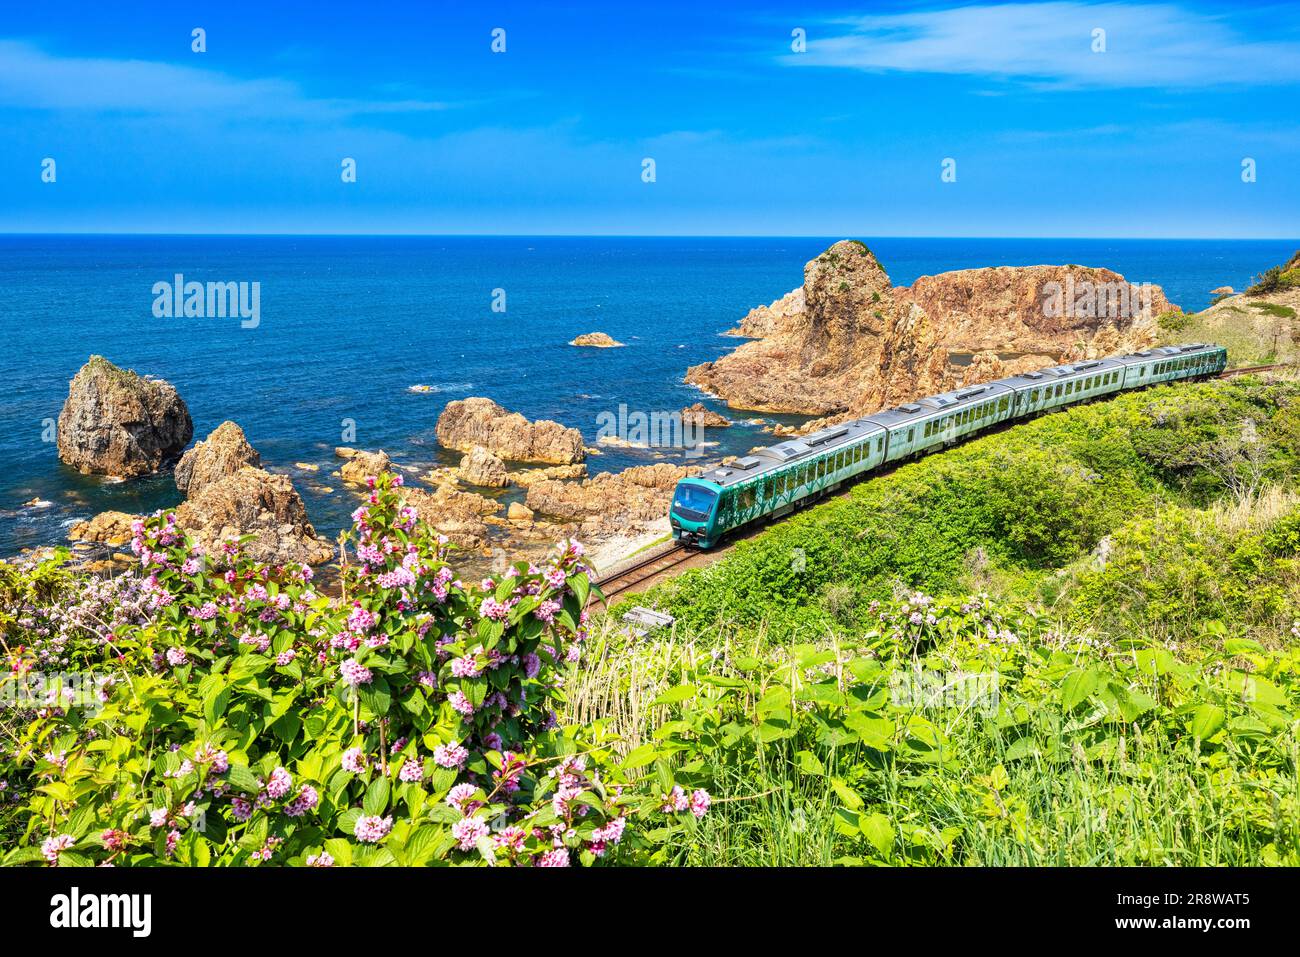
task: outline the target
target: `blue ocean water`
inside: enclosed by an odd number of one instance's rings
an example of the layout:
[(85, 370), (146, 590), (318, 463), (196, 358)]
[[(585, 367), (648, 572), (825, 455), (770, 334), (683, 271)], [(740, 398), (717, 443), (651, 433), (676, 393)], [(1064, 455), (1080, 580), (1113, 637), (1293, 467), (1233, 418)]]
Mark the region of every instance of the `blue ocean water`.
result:
[[(578, 428), (594, 443), (602, 412), (677, 410), (702, 396), (682, 381), (686, 367), (727, 353), (738, 341), (718, 336), (757, 304), (769, 302), (801, 284), (803, 265), (837, 238), (278, 237), (274, 236), (10, 236), (0, 236), (0, 378), (9, 388), (0, 412), (0, 555), (63, 540), (66, 524), (104, 509), (146, 512), (180, 501), (169, 474), (118, 484), (80, 475), (60, 464), (44, 423), (58, 417), (70, 378), (92, 353), (174, 383), (191, 409), (197, 440), (228, 418), (240, 423), (268, 469), (292, 474), (318, 530), (332, 533), (345, 525), (356, 500), (331, 476), (337, 444), (386, 449), (398, 462), (421, 467), (456, 460), (437, 447), (433, 425), (447, 400), (483, 394), (531, 418), (551, 418)], [(1132, 282), (1156, 282), (1185, 309), (1203, 308), (1218, 285), (1241, 286), (1297, 249), (1295, 241), (1210, 241), (865, 238), (897, 285), (940, 271), (981, 266), (1072, 263), (1113, 268)], [(249, 330), (236, 318), (155, 318), (152, 286), (179, 273), (195, 281), (260, 282), (260, 324)], [(648, 451), (608, 447), (588, 464), (593, 472), (656, 461)], [(758, 426), (740, 424), (716, 435), (721, 454), (769, 442)], [(572, 348), (567, 341), (591, 330), (606, 332), (629, 347), (605, 350)], [(505, 291), (506, 312), (491, 310), (497, 289)], [(31, 498), (50, 501), (48, 508), (23, 507)], [(355, 424), (355, 440), (345, 442), (347, 420)]]

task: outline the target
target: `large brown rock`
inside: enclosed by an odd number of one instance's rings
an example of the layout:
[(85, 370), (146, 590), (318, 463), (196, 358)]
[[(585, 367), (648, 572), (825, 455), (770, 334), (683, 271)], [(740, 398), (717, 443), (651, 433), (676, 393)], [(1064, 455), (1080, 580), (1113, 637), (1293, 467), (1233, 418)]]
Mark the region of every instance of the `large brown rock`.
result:
[(911, 288), (894, 287), (874, 255), (860, 243), (842, 240), (806, 265), (804, 286), (771, 305), (752, 310), (735, 333), (758, 338), (721, 359), (688, 369), (687, 380), (725, 399), (734, 408), (813, 414), (833, 419), (868, 414), (878, 409), (961, 385), (1057, 363), (1147, 348), (1157, 340), (1155, 316), (1172, 309), (1159, 287), (1149, 285), (1135, 302), (1123, 277), (1109, 270), (1074, 266), (997, 267), (956, 271), (918, 279)]
[(668, 510), (675, 485), (681, 478), (701, 473), (703, 467), (657, 464), (630, 468), (618, 474), (602, 473), (581, 482), (549, 480), (529, 485), (525, 504), (532, 511), (558, 521), (576, 523), (582, 539), (594, 541), (612, 536), (635, 534), (661, 525), (666, 531)]
[(369, 478), (376, 477), (390, 470), (392, 465), (390, 457), (382, 450), (374, 452), (355, 450), (347, 460), (340, 468), (340, 476), (346, 481), (361, 484), (366, 483)]
[(581, 432), (549, 420), (530, 422), (521, 414), (509, 412), (489, 398), (472, 397), (448, 403), (437, 422), (436, 435), (442, 447), (468, 453), (479, 444), (505, 460), (554, 464), (570, 464), (582, 461), (585, 455)]
[(727, 427), (732, 424), (730, 420), (718, 413), (708, 408), (700, 401), (683, 409), (680, 414), (683, 424), (694, 423), (698, 428), (711, 427)]
[(132, 371), (122, 370), (99, 355), (93, 355), (70, 382), (69, 394), (59, 417), (57, 443), (60, 460), (84, 473), (129, 478), (157, 471), (163, 464), (181, 453), (192, 437), (194, 429), (188, 409), (174, 387), (165, 381), (141, 377)]
[(475, 493), (458, 490), (446, 484), (430, 491), (413, 487), (403, 487), (401, 494), (407, 504), (415, 508), (421, 520), (445, 535), (456, 544), (465, 548), (477, 548), (482, 546), (489, 536), (484, 518), (499, 511), (501, 507), (500, 503)]
[(260, 467), (260, 455), (248, 442), (242, 429), (233, 421), (226, 421), (217, 427), (207, 438), (197, 443), (182, 455), (176, 466), (174, 475), (177, 488), (188, 495), (194, 495), (206, 485), (237, 472), (245, 466)]
[(334, 547), (329, 541), (318, 538), (308, 518), (302, 499), (287, 476), (270, 474), (258, 468), (248, 466), (203, 486), (176, 510), (177, 523), (210, 552), (225, 542), (247, 534), (255, 537), (241, 547), (245, 555), (257, 561), (276, 563), (297, 562), (320, 565), (334, 557)]
[(505, 464), (502, 459), (481, 445), (476, 445), (459, 461), (460, 477), (470, 484), (485, 487), (505, 487), (510, 481)]
[(68, 537), (74, 541), (79, 541), (118, 545), (130, 542), (132, 535), (132, 524), (136, 520), (136, 516), (118, 511), (105, 511), (88, 520), (75, 523), (69, 530)]

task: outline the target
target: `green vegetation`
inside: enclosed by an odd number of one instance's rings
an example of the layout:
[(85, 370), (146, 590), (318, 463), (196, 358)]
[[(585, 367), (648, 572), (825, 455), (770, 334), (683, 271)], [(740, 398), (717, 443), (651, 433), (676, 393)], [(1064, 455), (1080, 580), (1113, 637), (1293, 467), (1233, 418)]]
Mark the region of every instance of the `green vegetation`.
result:
[(948, 594), (989, 591), (1024, 600), (1054, 601), (1063, 588), (1066, 570), (1108, 536), (1122, 535), (1130, 522), (1171, 507), (1202, 508), (1226, 495), (1254, 495), (1267, 486), (1293, 484), (1300, 468), (1300, 388), (1291, 383), (1266, 384), (1239, 380), (1158, 388), (1054, 414), (901, 467), (895, 473), (862, 482), (840, 498), (793, 517), (737, 547), (724, 561), (688, 572), (656, 588), (648, 597), (694, 630), (716, 629), (720, 623), (751, 628), (764, 623), (790, 640), (814, 640), (832, 627), (858, 634), (872, 625), (863, 608), (892, 594), (897, 585)]
[(616, 614), (590, 619), (582, 609), (590, 589), (578, 547), (567, 543), (543, 570), (521, 563), (499, 581), (459, 583), (438, 540), (403, 503), (397, 478), (383, 476), (359, 517), (340, 600), (317, 594), (305, 569), (258, 566), (230, 549), (204, 557), (166, 515), (137, 524), (132, 545), (150, 574), (82, 580), (53, 563), (0, 569), (0, 620), (7, 639), (0, 691), (19, 693), (35, 669), (89, 670), (95, 678), (66, 709), (29, 695), (4, 713), (0, 839), (7, 863), (244, 865), (275, 864), (1099, 865), (1300, 865), (1300, 382), (1241, 379), (1161, 387), (1049, 415), (904, 466), (770, 528), (716, 561), (637, 597), (676, 616), (672, 630), (633, 639)]
[(602, 716), (636, 753), (710, 771), (715, 808), (674, 860), (692, 864), (1294, 864), (1300, 861), (1300, 789), (1296, 774), (1300, 704), (1300, 500), (1294, 490), (1300, 458), (1300, 389), (1296, 384), (1241, 380), (1161, 388), (1055, 414), (876, 478), (751, 540), (711, 567), (688, 573), (641, 598), (677, 615), (675, 633), (647, 646), (606, 630), (595, 654), (566, 684), (572, 716)]

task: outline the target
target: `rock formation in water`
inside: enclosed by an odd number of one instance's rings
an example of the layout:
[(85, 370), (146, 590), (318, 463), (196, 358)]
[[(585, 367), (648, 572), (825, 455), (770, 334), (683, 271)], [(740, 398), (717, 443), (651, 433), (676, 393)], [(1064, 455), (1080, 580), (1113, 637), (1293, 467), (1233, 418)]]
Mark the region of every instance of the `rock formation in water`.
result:
[(437, 421), (436, 437), (444, 448), (468, 453), (478, 444), (506, 460), (566, 465), (582, 461), (585, 455), (581, 432), (549, 420), (530, 422), (521, 414), (509, 412), (490, 399), (480, 396), (449, 402)]
[(683, 424), (693, 423), (698, 427), (728, 427), (733, 423), (724, 416), (708, 408), (700, 401), (683, 409), (680, 414)]
[(151, 473), (182, 452), (193, 436), (193, 425), (188, 409), (174, 387), (165, 381), (141, 377), (134, 372), (121, 369), (102, 357), (94, 354), (70, 382), (69, 394), (59, 416), (57, 442), (60, 460), (86, 474), (101, 474), (126, 478)]
[(308, 518), (301, 498), (287, 476), (270, 474), (258, 468), (246, 466), (237, 471), (204, 485), (176, 509), (177, 523), (210, 553), (226, 541), (250, 534), (254, 537), (240, 547), (243, 553), (254, 560), (274, 563), (297, 562), (322, 565), (334, 556), (334, 546), (328, 541), (318, 537)]
[(586, 334), (579, 335), (569, 342), (569, 345), (578, 347), (607, 348), (623, 347), (625, 344), (617, 341), (605, 333), (601, 332), (593, 332)]
[(138, 518), (131, 514), (110, 510), (98, 514), (88, 520), (77, 522), (69, 529), (68, 538), (73, 541), (120, 545), (129, 543), (132, 538), (132, 524)]
[(632, 467), (618, 474), (602, 473), (580, 482), (551, 480), (535, 483), (528, 488), (526, 506), (534, 512), (560, 522), (577, 524), (580, 537), (593, 540), (621, 534), (635, 533), (660, 524), (667, 530), (667, 510), (678, 479), (701, 473), (702, 467), (659, 464)]
[(995, 267), (963, 270), (919, 278), (911, 287), (894, 287), (874, 255), (860, 242), (840, 241), (806, 265), (804, 285), (776, 302), (753, 310), (733, 333), (755, 338), (723, 358), (688, 369), (687, 380), (725, 399), (732, 408), (801, 413), (838, 418), (864, 414), (927, 394), (1056, 363), (1142, 349), (1156, 342), (1156, 316), (1172, 309), (1158, 286), (1132, 286), (1111, 270), (1072, 266)]
[(392, 465), (390, 457), (382, 449), (375, 452), (349, 449), (345, 463), (340, 467), (339, 474), (345, 481), (357, 484), (365, 484), (369, 478), (377, 477), (383, 473), (390, 470)]
[(224, 421), (204, 440), (200, 441), (182, 455), (175, 468), (174, 475), (177, 488), (191, 497), (208, 484), (235, 473), (245, 466), (260, 467), (260, 455), (248, 442), (242, 429), (233, 421)]
[(475, 445), (461, 460), (459, 465), (460, 477), (469, 484), (485, 487), (506, 487), (510, 481), (504, 461), (482, 445)]
[(464, 548), (477, 548), (482, 546), (489, 536), (484, 518), (499, 511), (501, 507), (499, 502), (475, 493), (458, 490), (449, 485), (442, 485), (431, 491), (408, 486), (401, 491), (406, 503), (417, 510), (419, 518), (446, 536), (454, 543)]

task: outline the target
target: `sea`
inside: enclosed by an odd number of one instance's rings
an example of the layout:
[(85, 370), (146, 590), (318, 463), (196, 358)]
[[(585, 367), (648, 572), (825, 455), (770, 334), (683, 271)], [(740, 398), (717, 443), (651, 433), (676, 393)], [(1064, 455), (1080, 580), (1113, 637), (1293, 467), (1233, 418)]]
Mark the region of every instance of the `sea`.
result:
[[(802, 421), (801, 417), (735, 412), (683, 382), (686, 367), (724, 355), (740, 342), (724, 335), (755, 305), (771, 302), (801, 284), (803, 265), (838, 238), (482, 237), (103, 235), (5, 235), (0, 237), (0, 379), (8, 387), (0, 411), (0, 557), (65, 540), (69, 525), (108, 508), (140, 514), (178, 504), (180, 497), (168, 472), (127, 482), (82, 475), (58, 462), (53, 430), (72, 377), (91, 354), (174, 383), (190, 409), (197, 441), (226, 419), (239, 423), (269, 470), (291, 475), (318, 531), (332, 536), (347, 524), (358, 497), (337, 479), (336, 445), (385, 450), (407, 470), (454, 464), (460, 457), (437, 446), (434, 424), (447, 401), (484, 395), (532, 419), (552, 419), (579, 429), (599, 454), (588, 461), (592, 473), (659, 461), (684, 461), (688, 450), (595, 444), (603, 428), (624, 415), (672, 412), (700, 400), (735, 420), (732, 428), (707, 432), (709, 458), (772, 442), (764, 423)], [(1240, 288), (1300, 247), (1298, 241), (904, 238), (862, 236), (897, 285), (924, 275), (970, 267), (1072, 263), (1114, 269), (1131, 282), (1154, 282), (1186, 310), (1205, 308), (1216, 286)], [(184, 317), (155, 307), (160, 283), (174, 284), (177, 274), (187, 281), (258, 284), (257, 324), (239, 317)], [(569, 339), (598, 330), (625, 344), (625, 348), (572, 348)], [(506, 501), (522, 498), (522, 489), (496, 493)]]

